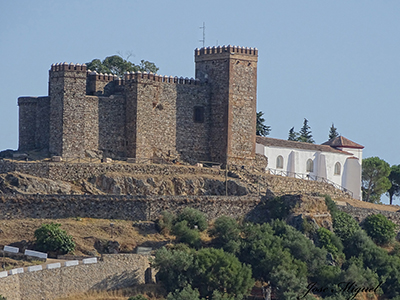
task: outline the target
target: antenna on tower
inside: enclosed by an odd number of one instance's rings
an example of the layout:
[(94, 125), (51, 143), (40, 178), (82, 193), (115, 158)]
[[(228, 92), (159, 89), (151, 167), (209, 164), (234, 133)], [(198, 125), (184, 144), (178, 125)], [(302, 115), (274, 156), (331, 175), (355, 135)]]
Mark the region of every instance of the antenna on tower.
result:
[(202, 27), (198, 27), (203, 30), (203, 39), (198, 41), (203, 43), (203, 48), (205, 45), (205, 22), (203, 22), (203, 26)]

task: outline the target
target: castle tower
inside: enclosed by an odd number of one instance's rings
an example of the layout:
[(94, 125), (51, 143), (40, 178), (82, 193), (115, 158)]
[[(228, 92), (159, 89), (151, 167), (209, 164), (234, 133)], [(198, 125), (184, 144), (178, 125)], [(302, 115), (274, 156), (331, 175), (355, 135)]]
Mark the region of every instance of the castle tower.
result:
[(85, 150), (98, 148), (98, 138), (95, 133), (98, 126), (98, 118), (96, 104), (92, 105), (86, 96), (86, 82), (87, 74), (86, 65), (64, 63), (60, 64), (52, 65), (49, 74), (50, 117), (49, 150), (51, 154), (69, 157), (85, 157)]
[(212, 161), (219, 162), (223, 164), (231, 164), (246, 165), (252, 162), (255, 156), (256, 132), (256, 114), (257, 70), (258, 50), (255, 48), (239, 47), (229, 46), (195, 49), (196, 76), (200, 81), (209, 85), (211, 90), (211, 109), (210, 152)]

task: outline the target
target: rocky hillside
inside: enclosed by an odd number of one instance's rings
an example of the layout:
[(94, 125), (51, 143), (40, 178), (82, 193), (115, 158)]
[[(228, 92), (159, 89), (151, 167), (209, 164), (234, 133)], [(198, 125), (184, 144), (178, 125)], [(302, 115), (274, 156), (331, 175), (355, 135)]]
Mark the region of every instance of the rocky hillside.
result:
[[(189, 175), (162, 175), (134, 174), (110, 172), (89, 178), (71, 182), (67, 181), (46, 179), (16, 172), (12, 172), (4, 174), (0, 174), (0, 194), (92, 194), (97, 195), (101, 194), (120, 195), (193, 195), (199, 196), (206, 195), (225, 195), (226, 191), (225, 177), (206, 175), (201, 176)], [(257, 188), (253, 185), (240, 180), (237, 178), (228, 178), (227, 185), (228, 195), (233, 195), (240, 196), (258, 192)]]

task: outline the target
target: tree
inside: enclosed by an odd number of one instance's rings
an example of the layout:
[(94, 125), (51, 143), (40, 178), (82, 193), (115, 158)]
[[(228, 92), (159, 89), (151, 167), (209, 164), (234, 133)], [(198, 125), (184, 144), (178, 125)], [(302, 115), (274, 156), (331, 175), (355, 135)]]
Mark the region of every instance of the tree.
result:
[(305, 117), (304, 120), (303, 125), (299, 132), (299, 134), (298, 141), (303, 142), (311, 143), (315, 143), (316, 142), (312, 139), (312, 135), (311, 132), (309, 124), (308, 126), (308, 121)]
[(289, 134), (288, 139), (290, 141), (298, 141), (299, 135), (298, 133), (294, 131), (294, 127), (293, 127), (289, 130)]
[(389, 176), (389, 180), (392, 186), (388, 189), (387, 193), (389, 196), (390, 201), (390, 205), (392, 205), (393, 199), (394, 196), (399, 197), (400, 197), (400, 165), (392, 165), (391, 168)]
[(234, 254), (238, 252), (240, 248), (241, 240), (241, 235), (240, 237), (241, 231), (239, 225), (236, 220), (230, 217), (226, 216), (222, 216), (215, 220), (214, 227), (210, 231), (210, 235), (213, 236), (216, 247), (221, 248), (227, 252), (234, 253)]
[(266, 136), (270, 134), (271, 129), (270, 126), (264, 125), (265, 119), (261, 117), (265, 114), (261, 111), (259, 112), (257, 112), (257, 116), (256, 131), (256, 135), (262, 136)]
[(168, 293), (169, 292), (174, 292), (178, 289), (179, 290), (183, 289), (189, 282), (190, 278), (190, 274), (192, 270), (194, 257), (192, 253), (186, 251), (176, 250), (168, 250), (164, 247), (155, 252), (155, 257), (152, 262), (152, 267), (158, 270), (156, 276), (157, 280), (160, 280), (164, 285)]
[(65, 254), (74, 251), (75, 247), (75, 243), (73, 241), (72, 236), (68, 235), (65, 230), (60, 229), (61, 224), (55, 223), (51, 223), (49, 224), (44, 224), (33, 233), (36, 239), (36, 248), (40, 251), (49, 252), (47, 251), (56, 252), (60, 254)]
[(329, 136), (329, 140), (333, 139), (339, 136), (339, 133), (337, 132), (337, 128), (335, 127), (333, 123), (332, 124), (331, 128), (330, 126)]
[(186, 221), (187, 221), (187, 224), (190, 229), (198, 229), (201, 231), (203, 231), (207, 229), (208, 225), (207, 219), (205, 214), (198, 210), (193, 208), (187, 207), (186, 207), (178, 214), (177, 218), (177, 222)]
[(169, 293), (166, 299), (167, 300), (200, 300), (204, 298), (199, 299), (200, 295), (200, 294), (197, 289), (193, 289), (190, 285), (186, 285), (182, 290), (177, 289), (174, 293)]
[(371, 237), (373, 241), (379, 245), (385, 245), (393, 241), (396, 234), (395, 230), (397, 226), (391, 221), (381, 214), (377, 214), (375, 215), (371, 215), (367, 217), (364, 221), (364, 228), (369, 236)]
[(236, 299), (242, 299), (250, 293), (250, 291), (254, 284), (251, 267), (240, 262), (237, 257), (230, 253), (225, 252), (221, 249), (205, 248), (198, 251), (194, 254), (194, 267), (192, 281), (192, 286), (199, 289), (201, 297), (212, 297), (214, 291), (227, 294), (227, 295)]
[(362, 186), (363, 200), (369, 202), (376, 203), (380, 203), (380, 199), (381, 195), (390, 189), (391, 185), (390, 181), (388, 177), (391, 170), (389, 164), (383, 160), (377, 157), (372, 157), (363, 159), (362, 166)]
[[(240, 262), (237, 257), (230, 253), (226, 253), (222, 249), (206, 248), (196, 251), (167, 250), (166, 248), (160, 248), (156, 253), (152, 266), (158, 270), (156, 277), (163, 283), (167, 291), (174, 293), (169, 295), (167, 299), (197, 299), (197, 289), (201, 297), (209, 297), (206, 299), (240, 299), (248, 295), (254, 284), (252, 277), (251, 267)], [(187, 298), (192, 294), (193, 298)]]
[(136, 72), (138, 71), (143, 72), (150, 72), (155, 73), (160, 69), (153, 63), (148, 61), (142, 60), (139, 65), (135, 65), (135, 64), (129, 61), (124, 59), (119, 55), (107, 56), (102, 62), (98, 59), (94, 59), (90, 62), (86, 63), (88, 69), (100, 73), (109, 73), (117, 75), (120, 77), (126, 72)]

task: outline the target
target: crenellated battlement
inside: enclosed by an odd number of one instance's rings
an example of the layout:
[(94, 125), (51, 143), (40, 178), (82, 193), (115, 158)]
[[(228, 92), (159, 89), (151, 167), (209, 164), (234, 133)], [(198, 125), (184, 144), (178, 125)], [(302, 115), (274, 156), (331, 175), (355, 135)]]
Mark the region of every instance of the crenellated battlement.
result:
[(100, 73), (95, 72), (97, 71), (92, 71), (88, 70), (88, 78), (89, 80), (100, 81), (110, 82), (111, 81), (118, 80), (118, 76), (114, 74), (110, 74), (104, 73), (106, 74)]
[(225, 46), (224, 44), (224, 46), (196, 48), (195, 51), (195, 56), (199, 56), (213, 54), (220, 54), (225, 53), (234, 54), (251, 55), (258, 56), (258, 49), (256, 48), (236, 46), (230, 46), (232, 45)]
[(142, 82), (144, 80), (149, 80), (157, 82), (169, 83), (180, 84), (186, 84), (197, 85), (201, 84), (199, 79), (190, 78), (186, 77), (186, 78), (174, 76), (161, 75), (157, 74), (137, 71), (138, 72), (126, 72), (124, 75), (124, 81)]
[(77, 64), (71, 63), (69, 64), (65, 62), (63, 63), (52, 64), (51, 67), (50, 71), (54, 71), (52, 72), (59, 71), (87, 71), (87, 67), (86, 64), (82, 64), (82, 65), (78, 63)]

